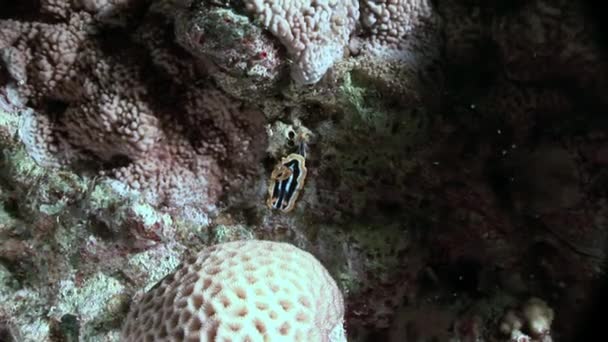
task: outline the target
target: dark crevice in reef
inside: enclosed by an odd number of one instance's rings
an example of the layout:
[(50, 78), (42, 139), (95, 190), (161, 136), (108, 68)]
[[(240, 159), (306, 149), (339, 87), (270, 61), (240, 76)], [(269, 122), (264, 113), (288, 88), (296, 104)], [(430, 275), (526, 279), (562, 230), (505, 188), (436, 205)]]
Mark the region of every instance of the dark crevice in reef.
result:
[(62, 316), (60, 321), (52, 320), (50, 327), (50, 334), (51, 342), (74, 342), (79, 340), (79, 336), (80, 324), (77, 316), (68, 314)]
[(60, 120), (69, 106), (69, 103), (65, 102), (61, 100), (53, 99), (48, 99), (43, 102), (42, 108), (34, 108), (38, 111), (47, 114), (47, 115), (51, 121), (56, 121)]
[(606, 20), (605, 11), (599, 9), (603, 8), (602, 5), (605, 5), (605, 1), (597, 0), (584, 0), (585, 12), (585, 16), (589, 19), (588, 21), (597, 27), (594, 38), (598, 43), (600, 48), (604, 55), (604, 58), (608, 58), (608, 21)]
[[(579, 316), (582, 319), (575, 325), (575, 331), (576, 341), (595, 341), (608, 340), (608, 331), (605, 327), (605, 311), (608, 306), (608, 273), (604, 272), (601, 277), (597, 280), (592, 293), (594, 294), (592, 297), (583, 308), (583, 314)], [(608, 260), (604, 260), (604, 269), (608, 269)]]
[(512, 0), (510, 1), (490, 1), (491, 4), (489, 5), (492, 9), (492, 11), (498, 15), (507, 15), (521, 10), (528, 2), (527, 0)]
[(3, 342), (14, 342), (16, 341), (11, 332), (10, 327), (2, 321), (2, 317), (0, 317), (0, 341)]
[[(100, 30), (96, 33), (94, 39), (95, 37), (100, 44), (101, 50), (107, 54), (110, 55), (125, 51), (131, 48), (133, 43), (130, 37), (131, 31), (124, 28), (114, 27), (107, 27)], [(142, 51), (138, 53), (135, 51), (128, 51), (134, 53), (135, 53), (137, 58), (144, 56), (144, 52)]]
[(38, 13), (37, 13), (40, 7), (40, 0), (4, 0), (0, 5), (2, 9), (0, 12), (0, 19), (23, 19), (34, 18), (39, 19)]
[(9, 272), (12, 276), (16, 282), (17, 288), (21, 288), (26, 283), (31, 282), (35, 282), (35, 280), (32, 280), (32, 276), (29, 274), (33, 268), (31, 264), (28, 265), (20, 263), (17, 261), (4, 257), (0, 257), (0, 265), (3, 265)]
[(496, 195), (496, 198), (502, 208), (511, 212), (514, 209), (513, 202), (511, 195), (512, 177), (512, 173), (510, 168), (506, 167), (501, 158), (496, 157), (490, 159), (486, 164), (486, 176), (491, 188)]
[(483, 267), (480, 261), (473, 259), (461, 258), (452, 263), (452, 264), (437, 268), (437, 272), (443, 285), (447, 287), (448, 291), (458, 293), (470, 295), (472, 297), (476, 297), (480, 295), (479, 290), (480, 273)]
[[(19, 201), (17, 197), (15, 196), (11, 196), (7, 198), (3, 198), (4, 204), (3, 209), (5, 212), (13, 217), (18, 219), (22, 219), (21, 211), (19, 207)], [(3, 182), (1, 183), (0, 183), (2, 188), (4, 189), (8, 189), (12, 192), (9, 187), (5, 186), (4, 182)]]
[(118, 235), (122, 235), (120, 233), (115, 231), (108, 226), (105, 222), (96, 218), (93, 218), (89, 220), (88, 230), (95, 235), (95, 236), (107, 241), (111, 241), (118, 240)]
[[(39, 23), (54, 24), (64, 22), (67, 20), (53, 15), (49, 13), (41, 13), (41, 0), (2, 0), (0, 3), (0, 20), (4, 19), (8, 19), (20, 21), (41, 22)], [(61, 0), (66, 2), (72, 0)]]
[(107, 169), (113, 169), (117, 168), (126, 167), (132, 163), (132, 159), (125, 155), (121, 154), (116, 154), (111, 157), (111, 159), (102, 165), (102, 168)]

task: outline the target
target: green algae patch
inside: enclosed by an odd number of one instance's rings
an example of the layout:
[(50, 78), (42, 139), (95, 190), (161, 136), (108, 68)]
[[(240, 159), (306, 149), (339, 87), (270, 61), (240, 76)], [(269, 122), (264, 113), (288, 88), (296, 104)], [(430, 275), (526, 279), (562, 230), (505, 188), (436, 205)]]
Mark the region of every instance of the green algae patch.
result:
[(244, 225), (236, 224), (238, 225), (217, 225), (212, 228), (211, 239), (211, 244), (217, 244), (240, 240), (250, 240), (255, 238), (253, 232)]
[(128, 260), (129, 269), (130, 268), (135, 270), (145, 277), (143, 283), (147, 284), (139, 291), (146, 292), (168, 274), (175, 270), (181, 262), (181, 258), (180, 258), (184, 251), (177, 246), (162, 246), (156, 249), (152, 249), (130, 256)]
[[(9, 136), (13, 136), (16, 134), (18, 125), (18, 116), (1, 111), (0, 112), (0, 130), (4, 130), (7, 132), (3, 135)], [(0, 137), (2, 136), (1, 134)]]
[[(87, 184), (85, 179), (71, 172), (58, 169), (46, 169), (38, 166), (22, 147), (12, 145), (2, 151), (0, 167), (0, 187), (5, 194), (3, 198), (11, 198), (12, 208), (16, 217), (31, 222), (48, 217), (56, 217), (68, 212), (70, 208), (81, 201), (87, 189)], [(5, 209), (8, 203), (4, 202)]]
[(115, 297), (123, 293), (126, 290), (119, 280), (101, 272), (97, 272), (91, 277), (87, 279), (81, 284), (77, 281), (76, 275), (70, 278), (62, 280), (59, 285), (59, 291), (55, 303), (51, 308), (48, 315), (60, 322), (67, 315), (73, 315), (84, 324), (80, 333), (81, 337), (85, 338), (93, 333), (94, 326), (112, 317), (106, 317), (108, 314), (107, 306), (111, 304)]
[(216, 9), (208, 12), (210, 13), (202, 20), (201, 25), (207, 34), (211, 34), (219, 39), (212, 41), (217, 41), (218, 45), (232, 45), (236, 42), (240, 42), (242, 38), (246, 37), (253, 29), (248, 17), (236, 14), (235, 12), (229, 9)]
[(109, 184), (103, 183), (97, 183), (89, 193), (88, 198), (90, 205), (92, 210), (107, 210), (115, 212), (115, 217), (117, 221), (122, 221), (126, 218), (123, 211), (116, 210), (124, 204), (125, 200), (115, 192)]
[(165, 213), (161, 213), (157, 210), (147, 203), (141, 202), (133, 203), (132, 210), (136, 217), (138, 217), (145, 226), (151, 226), (158, 223), (167, 226), (174, 224), (171, 216)]
[(27, 153), (23, 148), (7, 148), (3, 148), (2, 159), (4, 160), (0, 166), (1, 177), (10, 179), (15, 182), (28, 184), (41, 177), (46, 174), (45, 170), (37, 165), (35, 162)]

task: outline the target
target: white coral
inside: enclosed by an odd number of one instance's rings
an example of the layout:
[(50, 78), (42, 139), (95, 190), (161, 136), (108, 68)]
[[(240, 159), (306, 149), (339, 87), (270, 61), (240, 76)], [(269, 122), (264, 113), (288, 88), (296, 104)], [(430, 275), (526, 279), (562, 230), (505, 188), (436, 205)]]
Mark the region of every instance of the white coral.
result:
[(343, 298), (336, 284), (327, 271), (312, 255), (289, 244), (266, 241), (252, 240), (226, 243), (213, 246), (204, 250), (174, 273), (166, 278), (145, 295), (143, 299), (131, 309), (123, 329), (123, 341), (166, 341), (170, 340), (217, 341), (281, 341), (332, 342), (345, 341), (342, 325), (344, 311)]
[(342, 58), (350, 36), (359, 18), (359, 5), (357, 0), (311, 0), (293, 1), (271, 0), (245, 0), (246, 8), (264, 28), (268, 29), (286, 48), (294, 64), (291, 70), (291, 77), (299, 84), (312, 84), (318, 82), (332, 65)]

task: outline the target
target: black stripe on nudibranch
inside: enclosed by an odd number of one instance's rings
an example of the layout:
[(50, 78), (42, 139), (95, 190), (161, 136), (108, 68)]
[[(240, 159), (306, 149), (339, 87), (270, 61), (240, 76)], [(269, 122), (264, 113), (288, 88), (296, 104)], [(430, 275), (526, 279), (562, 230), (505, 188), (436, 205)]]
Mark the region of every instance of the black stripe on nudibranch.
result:
[(267, 204), (271, 209), (277, 209), (285, 212), (289, 212), (294, 208), (300, 192), (304, 185), (305, 179), (307, 174), (307, 170), (305, 166), (305, 158), (301, 155), (293, 153), (283, 158), (275, 167), (272, 173), (268, 190), (269, 196)]

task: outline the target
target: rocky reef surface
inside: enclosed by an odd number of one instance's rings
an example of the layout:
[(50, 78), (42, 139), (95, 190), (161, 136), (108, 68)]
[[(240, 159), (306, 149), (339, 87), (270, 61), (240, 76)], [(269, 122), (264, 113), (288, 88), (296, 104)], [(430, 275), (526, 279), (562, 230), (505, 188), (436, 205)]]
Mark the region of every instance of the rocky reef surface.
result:
[[(608, 121), (606, 117), (608, 82), (606, 45), (592, 13), (583, 3), (563, 0), (501, 1), (451, 0), (28, 0), (8, 2), (0, 12), (0, 341), (117, 341), (128, 310), (151, 288), (184, 261), (211, 245), (253, 239), (287, 242), (312, 254), (326, 267), (344, 296), (347, 341), (568, 341), (574, 332), (578, 316), (591, 303), (591, 293), (604, 270), (608, 221)], [(275, 165), (294, 152), (304, 155), (307, 170), (291, 211), (269, 208)]]

